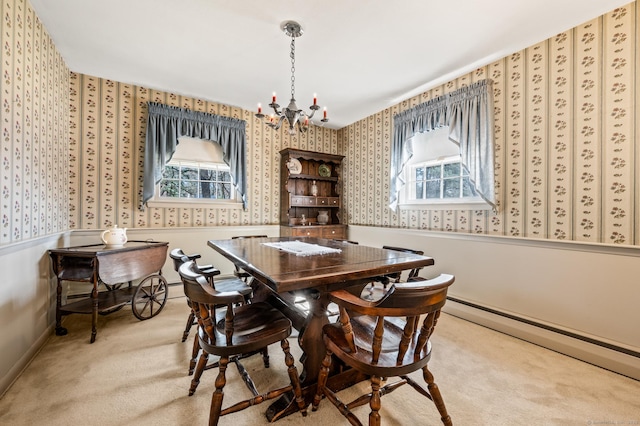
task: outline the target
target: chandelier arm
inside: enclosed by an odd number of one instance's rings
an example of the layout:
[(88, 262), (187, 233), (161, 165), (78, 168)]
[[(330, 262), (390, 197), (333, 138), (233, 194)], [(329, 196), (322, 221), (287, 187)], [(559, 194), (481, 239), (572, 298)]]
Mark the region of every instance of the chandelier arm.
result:
[(268, 105), (272, 108), (277, 116), (279, 116), (281, 115), (281, 111), (278, 110), (278, 109), (280, 105), (276, 103), (272, 103)]
[(285, 116), (283, 115), (279, 117), (278, 121), (275, 125), (274, 129), (277, 130), (280, 128), (285, 118)]

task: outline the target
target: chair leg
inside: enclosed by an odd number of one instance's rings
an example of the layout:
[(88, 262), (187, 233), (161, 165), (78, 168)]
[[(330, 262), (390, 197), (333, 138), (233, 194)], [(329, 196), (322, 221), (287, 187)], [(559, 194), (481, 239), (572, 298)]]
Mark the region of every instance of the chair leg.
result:
[(380, 377), (373, 375), (371, 377), (371, 381), (372, 393), (370, 398), (369, 403), (371, 410), (369, 417), (369, 426), (380, 426), (381, 422), (379, 411), (381, 407), (380, 381)]
[(266, 347), (261, 350), (264, 366), (265, 368), (269, 368), (270, 365), (269, 360), (268, 347)]
[(332, 352), (327, 351), (326, 355), (322, 363), (318, 378), (316, 394), (314, 397), (312, 404), (312, 411), (316, 411), (322, 398), (324, 390), (327, 380), (331, 363)]
[(216, 390), (213, 392), (210, 410), (209, 422), (209, 426), (217, 426), (219, 420), (224, 394), (223, 389), (226, 383), (226, 379), (225, 374), (229, 360), (229, 357), (221, 357), (219, 363), (219, 373), (216, 379), (215, 384)]
[(189, 391), (189, 397), (195, 393), (196, 389), (199, 384), (201, 377), (208, 361), (209, 354), (203, 351), (199, 358), (191, 384)]
[(437, 408), (441, 416), (441, 420), (445, 426), (452, 426), (452, 421), (450, 417), (447, 412), (446, 407), (439, 390), (437, 384), (435, 384), (433, 375), (432, 375), (427, 366), (422, 367), (424, 379), (428, 386), (428, 389)]
[(192, 351), (192, 356), (189, 365), (189, 370), (188, 374), (191, 375), (195, 372), (194, 371), (200, 349), (199, 339), (197, 335), (194, 338), (193, 346)]
[(184, 332), (183, 331), (182, 342), (185, 342), (188, 337), (191, 328), (194, 323), (195, 317), (193, 310), (189, 315)]
[(292, 387), (293, 387), (294, 394), (297, 405), (303, 416), (307, 416), (307, 411), (306, 404), (303, 398), (299, 379), (298, 372), (295, 366), (293, 357), (290, 352), (289, 342), (286, 338), (281, 341), (281, 347), (285, 355), (285, 362), (288, 368), (288, 373)]

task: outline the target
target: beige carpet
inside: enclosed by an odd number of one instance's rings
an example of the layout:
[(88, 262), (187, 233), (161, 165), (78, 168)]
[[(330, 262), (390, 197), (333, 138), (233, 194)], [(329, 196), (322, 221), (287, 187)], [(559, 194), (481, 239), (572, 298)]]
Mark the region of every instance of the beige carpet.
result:
[[(0, 401), (0, 425), (203, 425), (207, 423), (209, 403), (216, 371), (206, 371), (195, 396), (187, 397), (190, 377), (186, 374), (192, 339), (184, 344), (180, 340), (189, 309), (183, 298), (170, 299), (163, 313), (147, 321), (138, 321), (127, 307), (108, 316), (100, 316), (96, 343), (89, 345), (90, 319), (86, 315), (71, 315), (63, 320), (70, 333), (65, 337), (52, 336), (32, 363)], [(448, 315), (442, 315), (434, 337), (434, 354), (430, 365), (455, 425), (640, 425), (640, 382), (630, 379)], [(435, 406), (405, 386), (382, 398), (383, 425), (441, 425)], [(268, 385), (285, 385), (287, 381), (280, 348), (271, 347), (271, 370), (262, 369), (260, 356), (245, 360), (244, 364), (256, 380), (259, 391), (264, 392)], [(348, 424), (330, 403), (323, 401), (319, 410), (304, 418), (297, 414), (285, 418), (277, 423), (284, 425), (318, 424), (334, 426)], [(263, 414), (268, 402), (222, 418), (221, 425), (258, 425), (267, 423)], [(235, 368), (230, 365), (225, 393), (225, 407), (235, 396), (248, 397)], [(368, 406), (358, 407), (356, 413), (366, 422)], [(296, 360), (301, 355), (293, 337), (291, 344)], [(351, 389), (340, 393), (347, 400)]]

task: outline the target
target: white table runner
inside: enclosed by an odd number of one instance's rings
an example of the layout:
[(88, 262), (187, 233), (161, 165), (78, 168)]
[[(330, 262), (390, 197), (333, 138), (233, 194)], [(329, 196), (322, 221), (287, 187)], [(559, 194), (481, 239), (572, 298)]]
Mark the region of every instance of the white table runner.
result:
[(306, 256), (319, 255), (331, 253), (339, 253), (343, 250), (335, 248), (322, 246), (316, 244), (312, 244), (299, 241), (287, 241), (283, 242), (261, 243), (264, 245), (299, 256)]

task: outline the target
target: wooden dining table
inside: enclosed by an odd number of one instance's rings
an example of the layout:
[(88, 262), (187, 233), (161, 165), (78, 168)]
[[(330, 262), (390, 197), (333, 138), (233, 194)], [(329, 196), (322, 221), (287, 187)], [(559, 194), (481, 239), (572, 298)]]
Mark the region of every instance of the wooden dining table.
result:
[[(209, 246), (253, 277), (254, 300), (267, 301), (287, 315), (298, 332), (298, 341), (303, 354), (300, 360), (303, 366), (300, 378), (306, 403), (310, 403), (314, 395), (317, 376), (326, 352), (322, 337), (322, 327), (328, 323), (327, 307), (329, 303), (328, 293), (335, 290), (349, 288), (357, 293), (375, 277), (434, 264), (433, 258), (425, 256), (334, 240), (306, 237), (274, 237), (207, 241)], [(306, 255), (287, 251), (266, 244), (297, 241), (335, 250), (331, 253)], [(266, 415), (270, 422), (298, 410), (291, 395), (286, 395), (269, 406)], [(340, 368), (341, 371), (333, 371), (328, 382), (333, 389), (344, 389), (365, 378), (354, 371)], [(310, 310), (306, 313), (296, 307), (295, 297), (305, 296)]]

